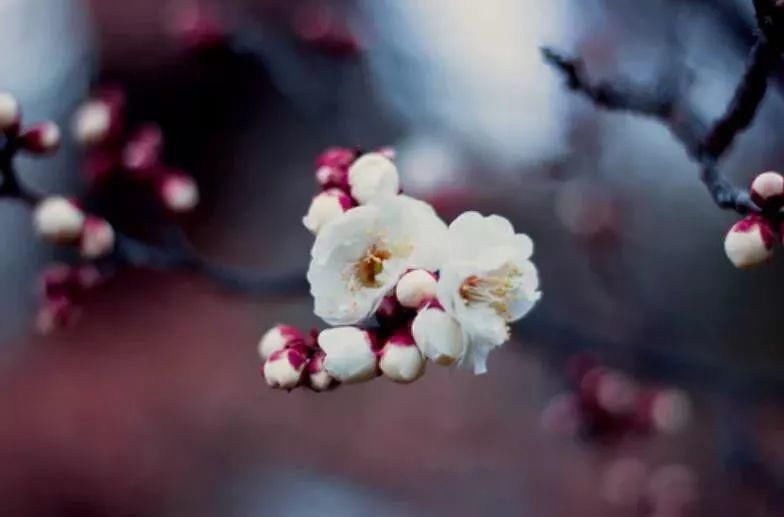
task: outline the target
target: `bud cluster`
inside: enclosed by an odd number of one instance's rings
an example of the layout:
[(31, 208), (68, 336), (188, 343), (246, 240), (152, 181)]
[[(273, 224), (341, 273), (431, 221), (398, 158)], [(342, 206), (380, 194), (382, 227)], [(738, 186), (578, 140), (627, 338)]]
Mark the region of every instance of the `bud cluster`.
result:
[[(427, 360), (443, 366), (462, 365), (484, 374), (488, 353), (509, 340), (509, 324), (523, 317), (539, 299), (537, 268), (529, 261), (534, 246), (528, 235), (515, 233), (510, 221), (497, 215), (485, 217), (475, 212), (464, 213), (448, 227), (427, 203), (402, 195), (394, 151), (386, 148), (366, 153), (346, 148), (330, 148), (317, 157), (315, 178), (320, 190), (303, 219), (304, 226), (316, 235), (308, 275), (317, 315), (333, 326), (319, 333), (309, 349), (317, 351), (323, 373), (337, 383), (360, 383), (382, 375), (397, 383), (412, 383), (423, 375)], [(269, 355), (270, 341), (281, 344), (280, 325), (265, 335), (260, 348), (265, 378), (270, 386), (286, 388), (313, 384), (302, 375), (307, 370), (300, 350)]]
[(748, 215), (733, 225), (725, 237), (724, 248), (728, 258), (737, 268), (751, 268), (767, 261), (773, 256), (775, 243), (780, 238), (781, 228), (779, 227), (784, 206), (784, 176), (777, 172), (769, 171), (758, 175), (753, 181), (750, 188), (751, 200), (761, 209), (761, 213)]
[(569, 379), (575, 391), (560, 394), (552, 399), (542, 414), (542, 423), (546, 429), (563, 434), (579, 436), (585, 439), (603, 442), (616, 441), (630, 435), (675, 434), (684, 429), (691, 419), (691, 403), (689, 397), (679, 389), (644, 387), (621, 372), (597, 365), (591, 358), (580, 356), (571, 359), (567, 368)]
[(84, 103), (74, 115), (72, 126), (75, 139), (88, 150), (85, 169), (86, 178), (92, 187), (99, 187), (115, 177), (121, 177), (143, 185), (153, 190), (165, 208), (174, 213), (190, 212), (199, 202), (199, 190), (192, 177), (183, 171), (167, 166), (162, 159), (164, 141), (162, 131), (156, 124), (145, 123), (128, 130), (126, 126), (125, 106), (126, 100), (123, 92), (114, 88), (104, 88), (95, 92), (91, 99)]

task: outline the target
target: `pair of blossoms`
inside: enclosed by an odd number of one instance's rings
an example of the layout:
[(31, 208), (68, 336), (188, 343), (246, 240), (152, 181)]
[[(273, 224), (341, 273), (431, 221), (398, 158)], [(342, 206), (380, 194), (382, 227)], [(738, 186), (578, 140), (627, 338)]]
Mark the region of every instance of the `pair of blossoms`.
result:
[[(81, 106), (74, 116), (72, 126), (74, 139), (89, 150), (86, 159), (86, 175), (91, 187), (99, 186), (115, 174), (122, 174), (136, 180), (151, 183), (163, 206), (174, 213), (186, 212), (195, 207), (198, 201), (198, 189), (193, 179), (183, 173), (167, 168), (160, 163), (163, 141), (160, 129), (152, 125), (146, 125), (129, 134), (125, 134), (124, 114), (125, 98), (121, 92), (107, 89), (102, 91)], [(33, 210), (33, 223), (37, 234), (49, 243), (77, 247), (83, 259), (94, 260), (110, 254), (114, 247), (116, 235), (110, 223), (102, 218), (86, 213), (78, 200), (53, 194), (36, 201)], [(41, 156), (52, 154), (60, 147), (61, 131), (55, 122), (48, 121), (37, 124), (23, 130), (20, 105), (13, 95), (0, 91), (0, 129), (5, 139), (5, 150), (11, 158), (18, 150)]]
[(776, 241), (784, 231), (782, 224), (782, 218), (784, 214), (784, 176), (778, 172), (770, 171), (759, 175), (753, 180), (750, 190), (751, 199), (761, 209), (761, 213), (748, 215), (731, 227), (725, 239), (724, 247), (727, 256), (734, 265), (739, 268), (750, 268), (766, 262), (772, 258)]
[(399, 176), (390, 149), (363, 154), (342, 148), (325, 151), (317, 160), (316, 178), (323, 191), (315, 197), (302, 223), (316, 235), (307, 276), (315, 303), (314, 313), (333, 327), (307, 338), (292, 327), (280, 325), (265, 333), (259, 344), (264, 378), (271, 387), (290, 389), (304, 384), (320, 392), (341, 383), (365, 382), (381, 374), (399, 383), (413, 382), (423, 375), (426, 359), (445, 366), (458, 364), (484, 374), (489, 352), (510, 339), (509, 324), (525, 316), (540, 298), (538, 273), (531, 259), (534, 244), (527, 235), (516, 233), (509, 221), (497, 215), (485, 217), (475, 212), (464, 213), (447, 226), (428, 203), (400, 194)]

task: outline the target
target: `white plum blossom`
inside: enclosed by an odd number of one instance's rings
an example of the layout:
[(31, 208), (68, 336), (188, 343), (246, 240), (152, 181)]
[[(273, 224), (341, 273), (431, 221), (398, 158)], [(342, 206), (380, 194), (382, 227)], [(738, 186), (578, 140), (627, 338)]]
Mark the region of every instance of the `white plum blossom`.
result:
[(397, 168), (391, 160), (379, 153), (366, 153), (359, 158), (349, 167), (348, 178), (352, 197), (361, 204), (365, 204), (385, 198), (396, 196), (400, 189), (400, 182)]
[(491, 350), (503, 344), (510, 337), (509, 324), (525, 316), (540, 298), (538, 273), (530, 258), (533, 252), (533, 242), (526, 234), (516, 234), (509, 220), (496, 215), (485, 217), (476, 212), (467, 212), (458, 217), (450, 226), (448, 232), (448, 261), (441, 270), (438, 286), (438, 299), (445, 311), (458, 321), (467, 340), (467, 347), (460, 363), (471, 368), (478, 374), (486, 372), (486, 359)]
[(438, 304), (421, 309), (415, 318), (412, 325), (412, 333), (417, 346), (425, 357), (442, 366), (450, 366), (456, 363), (465, 355), (465, 341), (461, 327), (453, 317), (447, 314)]
[(377, 360), (372, 337), (367, 331), (354, 327), (337, 327), (322, 331), (318, 337), (318, 345), (325, 353), (323, 368), (335, 379), (344, 383), (358, 383), (373, 379), (377, 374)]
[(353, 208), (321, 229), (311, 250), (311, 260), (307, 275), (315, 305), (314, 313), (331, 325), (349, 325), (362, 322), (373, 314), (385, 296), (392, 290), (403, 273), (412, 268), (420, 268), (433, 271), (438, 270), (445, 257), (447, 228), (429, 204), (401, 195), (367, 205)]

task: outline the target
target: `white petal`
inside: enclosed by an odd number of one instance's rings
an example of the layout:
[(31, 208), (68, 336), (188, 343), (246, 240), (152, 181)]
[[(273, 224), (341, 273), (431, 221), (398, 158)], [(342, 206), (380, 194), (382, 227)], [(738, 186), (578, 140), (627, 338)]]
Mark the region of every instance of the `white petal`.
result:
[(318, 343), (325, 353), (324, 366), (328, 373), (338, 380), (345, 383), (355, 383), (369, 380), (377, 375), (377, 360), (369, 337), (367, 333), (355, 327), (338, 327), (325, 330), (319, 334)]

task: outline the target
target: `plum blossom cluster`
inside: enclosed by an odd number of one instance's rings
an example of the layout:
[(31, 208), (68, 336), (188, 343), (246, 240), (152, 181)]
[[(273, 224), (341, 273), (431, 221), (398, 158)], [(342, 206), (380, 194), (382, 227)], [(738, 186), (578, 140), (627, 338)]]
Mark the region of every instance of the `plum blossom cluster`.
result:
[(616, 442), (626, 437), (659, 434), (671, 435), (682, 431), (690, 421), (692, 412), (690, 397), (680, 390), (672, 388), (657, 388), (642, 386), (633, 379), (621, 372), (601, 366), (590, 357), (576, 356), (571, 359), (567, 368), (570, 382), (575, 390), (554, 396), (542, 413), (542, 423), (545, 429), (561, 434), (581, 437), (587, 440), (605, 443)]
[(784, 175), (774, 171), (768, 171), (757, 176), (751, 184), (750, 193), (752, 201), (760, 208), (761, 212), (748, 215), (733, 225), (726, 236), (724, 246), (727, 257), (737, 268), (751, 268), (767, 261), (772, 258), (776, 241), (781, 237), (781, 227), (784, 204)]
[[(0, 92), (0, 173), (3, 179), (0, 196), (22, 202), (31, 209), (34, 230), (43, 241), (78, 252), (79, 264), (69, 266), (58, 264), (47, 269), (39, 276), (41, 304), (36, 324), (40, 331), (47, 332), (70, 325), (80, 313), (79, 305), (87, 293), (107, 277), (108, 268), (102, 267), (117, 254), (118, 233), (109, 221), (86, 210), (83, 202), (76, 198), (60, 195), (41, 195), (27, 188), (15, 172), (14, 161), (19, 152), (41, 157), (54, 153), (61, 144), (61, 130), (55, 122), (47, 121), (23, 127), (20, 105), (14, 96), (6, 92)], [(119, 174), (151, 187), (164, 207), (175, 214), (191, 210), (198, 203), (198, 190), (193, 180), (186, 174), (163, 165), (161, 161), (162, 139), (160, 128), (147, 124), (126, 135), (124, 119), (125, 95), (115, 89), (102, 89), (75, 112), (72, 124), (72, 137), (88, 149), (86, 159), (86, 176), (91, 187), (98, 187)]]
[(331, 380), (318, 386), (362, 382), (383, 375), (398, 383), (411, 383), (422, 376), (427, 360), (443, 366), (459, 365), (484, 374), (489, 353), (510, 339), (510, 324), (526, 315), (540, 298), (538, 272), (531, 260), (534, 242), (525, 234), (516, 233), (509, 220), (496, 215), (484, 216), (476, 212), (463, 213), (447, 226), (428, 203), (400, 194), (400, 180), (393, 153), (387, 149), (365, 153), (351, 149), (333, 147), (316, 159), (316, 179), (321, 191), (314, 198), (302, 224), (315, 235), (307, 277), (314, 300), (314, 313), (331, 326), (303, 347), (301, 335), (280, 325), (263, 336), (260, 345), (265, 380), (273, 387), (290, 389), (304, 384), (316, 388), (311, 375), (325, 373)]

